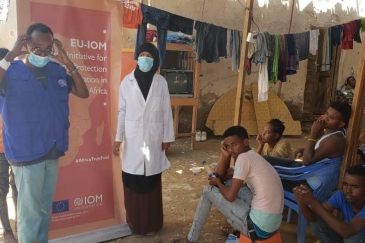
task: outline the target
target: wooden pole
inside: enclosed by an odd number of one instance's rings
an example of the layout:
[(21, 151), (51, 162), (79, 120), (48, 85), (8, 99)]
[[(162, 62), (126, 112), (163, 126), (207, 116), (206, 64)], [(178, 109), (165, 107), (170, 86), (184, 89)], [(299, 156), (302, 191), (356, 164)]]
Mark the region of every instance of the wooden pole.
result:
[(239, 73), (237, 85), (237, 89), (235, 105), (234, 121), (234, 125), (240, 125), (241, 121), (241, 114), (243, 102), (243, 95), (245, 83), (245, 75), (246, 71), (245, 66), (247, 56), (248, 48), (248, 44), (246, 41), (247, 36), (250, 30), (251, 24), (253, 4), (253, 0), (247, 0), (246, 3), (245, 13), (243, 26), (242, 45), (240, 60)]
[(355, 160), (357, 152), (358, 144), (358, 140), (361, 129), (361, 123), (363, 118), (365, 105), (365, 45), (365, 41), (362, 44), (362, 54), (359, 61), (358, 75), (356, 80), (355, 91), (352, 103), (352, 114), (349, 123), (348, 128), (346, 145), (346, 149), (343, 161), (339, 181), (339, 186), (341, 186), (345, 170), (350, 166), (355, 164)]

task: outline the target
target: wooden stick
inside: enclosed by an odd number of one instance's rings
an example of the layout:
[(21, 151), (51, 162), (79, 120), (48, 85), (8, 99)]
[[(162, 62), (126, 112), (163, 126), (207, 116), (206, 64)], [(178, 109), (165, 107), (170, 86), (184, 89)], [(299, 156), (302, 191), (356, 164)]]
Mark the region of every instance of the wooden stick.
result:
[(240, 60), (239, 73), (237, 85), (237, 91), (235, 105), (234, 121), (234, 125), (240, 125), (241, 121), (241, 114), (243, 102), (243, 95), (245, 84), (245, 75), (246, 71), (245, 66), (247, 56), (248, 48), (248, 44), (246, 41), (247, 36), (251, 26), (252, 13), (253, 5), (253, 0), (247, 0), (246, 3), (245, 13), (243, 26), (242, 44), (241, 55)]
[(339, 188), (342, 188), (342, 182), (345, 171), (348, 167), (355, 164), (355, 160), (357, 152), (360, 130), (361, 132), (361, 123), (364, 115), (365, 101), (365, 41), (362, 44), (362, 53), (361, 57), (359, 61), (358, 75), (356, 80), (355, 91), (352, 103), (352, 114), (349, 122), (347, 134), (346, 147), (345, 154), (343, 159), (341, 171), (339, 181)]

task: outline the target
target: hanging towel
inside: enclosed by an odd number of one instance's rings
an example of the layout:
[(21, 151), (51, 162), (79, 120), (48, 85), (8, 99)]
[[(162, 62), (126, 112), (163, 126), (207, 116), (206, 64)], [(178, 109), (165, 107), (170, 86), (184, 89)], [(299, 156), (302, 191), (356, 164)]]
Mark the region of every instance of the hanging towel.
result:
[(232, 71), (236, 71), (239, 69), (241, 52), (242, 38), (242, 32), (241, 32), (237, 30), (231, 30), (230, 33), (230, 47), (229, 47), (232, 65)]
[[(263, 62), (258, 65), (260, 65), (259, 69), (258, 84), (258, 102), (260, 102), (268, 100), (268, 93), (269, 89), (268, 80), (268, 58), (264, 58)], [(261, 42), (262, 40), (263, 50), (264, 56), (266, 56), (268, 52), (266, 38), (264, 33), (259, 33), (258, 36), (258, 40), (259, 38)]]
[(331, 53), (330, 48), (331, 50), (332, 46), (330, 42), (330, 36), (329, 32), (331, 29), (329, 28), (327, 29), (325, 29), (321, 30), (321, 35), (323, 35), (322, 54), (322, 58), (321, 62), (320, 71), (329, 71), (331, 66)]
[(318, 46), (318, 42), (320, 33), (318, 29), (314, 30), (311, 30), (310, 33), (310, 47), (309, 51), (312, 55), (316, 55), (317, 54)]
[(280, 80), (282, 82), (286, 82), (286, 64), (287, 66), (286, 57), (286, 48), (285, 39), (283, 35), (281, 35), (280, 34), (278, 43), (279, 47), (279, 51), (278, 68), (278, 80)]

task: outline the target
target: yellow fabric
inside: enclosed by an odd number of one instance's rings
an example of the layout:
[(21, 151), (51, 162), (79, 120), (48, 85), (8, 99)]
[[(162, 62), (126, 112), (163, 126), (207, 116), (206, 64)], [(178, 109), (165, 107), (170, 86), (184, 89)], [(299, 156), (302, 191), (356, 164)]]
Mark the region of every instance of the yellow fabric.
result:
[(273, 149), (273, 150), (269, 152), (268, 149), (268, 145), (266, 142), (264, 145), (261, 155), (265, 155), (274, 156), (275, 153), (277, 153), (281, 156), (279, 157), (285, 158), (294, 159), (293, 151), (291, 146), (289, 142), (288, 141), (284, 139), (280, 139), (276, 144)]

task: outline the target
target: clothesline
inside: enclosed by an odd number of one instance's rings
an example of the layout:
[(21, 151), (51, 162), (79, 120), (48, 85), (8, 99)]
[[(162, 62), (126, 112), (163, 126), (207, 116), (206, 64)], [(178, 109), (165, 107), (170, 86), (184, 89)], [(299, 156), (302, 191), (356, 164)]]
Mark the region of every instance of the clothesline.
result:
[[(319, 38), (323, 39), (322, 44), (321, 53), (320, 71), (325, 71), (330, 70), (332, 57), (332, 46), (339, 46), (343, 49), (352, 49), (354, 40), (361, 43), (360, 32), (365, 31), (365, 19), (354, 20), (347, 23), (330, 27), (326, 29), (318, 29), (292, 34), (269, 34), (268, 32), (258, 33), (253, 43), (249, 43), (248, 59), (246, 61), (246, 67), (249, 75), (252, 62), (260, 65), (260, 69), (258, 81), (259, 85), (259, 101), (267, 100), (268, 82), (286, 81), (286, 75), (292, 75), (296, 73), (299, 67), (299, 62), (308, 58), (310, 53), (313, 55), (317, 54)], [(142, 4), (133, 7), (133, 12), (130, 4), (124, 4), (125, 10), (123, 17), (124, 27), (138, 26), (136, 49), (146, 40), (147, 23), (157, 26), (157, 41), (160, 59), (160, 66), (164, 65), (167, 36), (168, 30), (192, 35), (194, 27), (196, 31), (195, 38), (194, 49), (196, 53), (196, 61), (200, 62), (204, 60), (208, 63), (220, 61), (220, 57), (227, 57), (227, 29), (213, 24), (197, 21), (167, 12), (147, 5)], [(242, 40), (242, 32), (238, 30), (230, 29), (229, 51), (232, 61), (232, 70), (237, 70), (239, 66)]]

